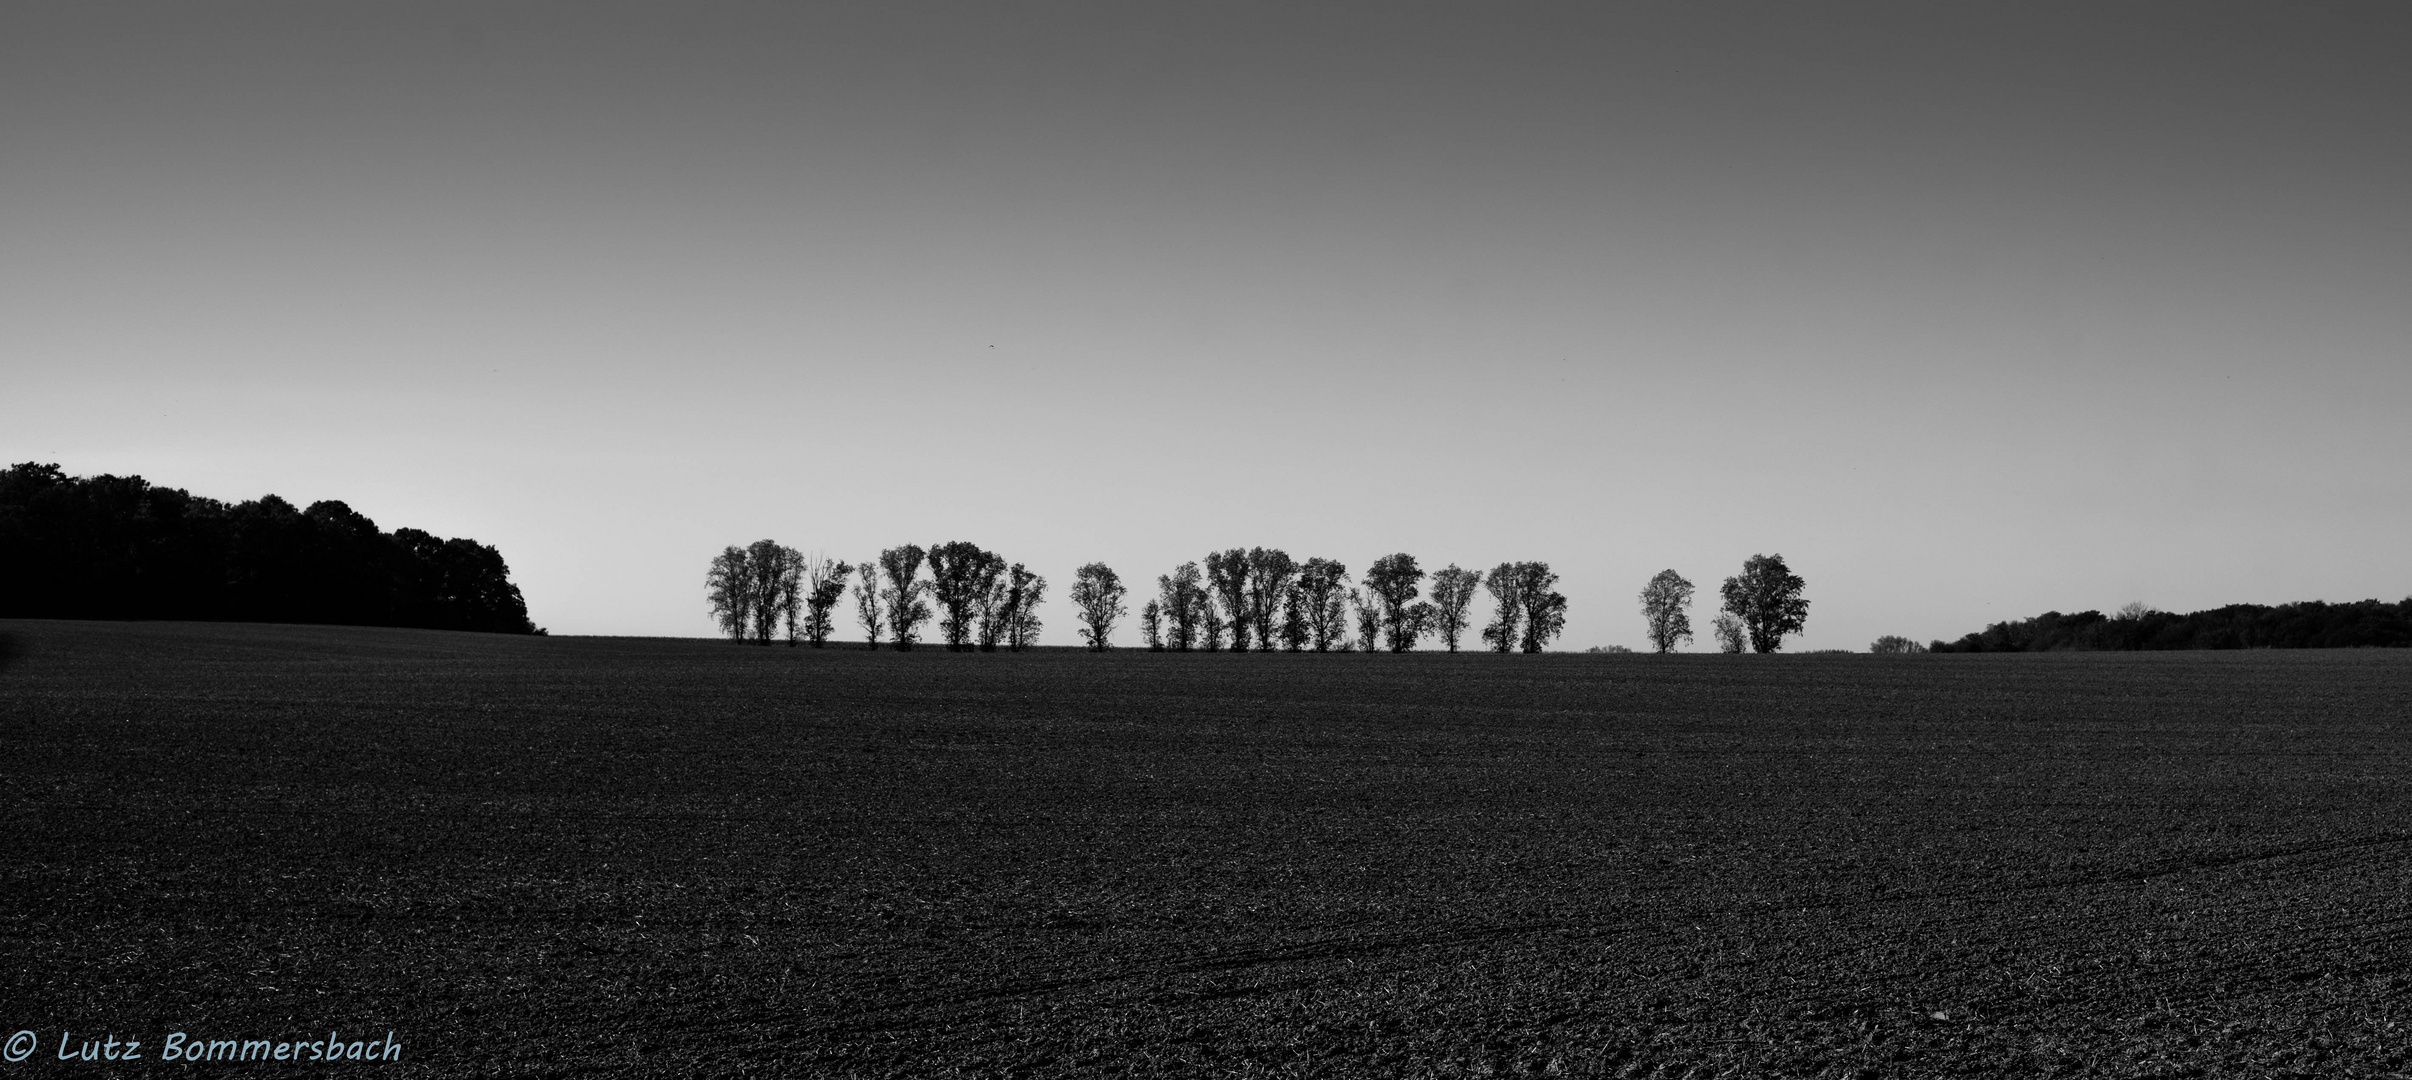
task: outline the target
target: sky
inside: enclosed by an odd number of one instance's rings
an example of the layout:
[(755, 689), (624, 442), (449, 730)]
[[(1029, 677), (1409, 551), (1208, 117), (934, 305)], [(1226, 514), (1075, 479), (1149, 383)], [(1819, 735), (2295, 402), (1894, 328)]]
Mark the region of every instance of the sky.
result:
[(763, 538), (857, 562), (896, 544), (971, 540), (1050, 577), (1047, 643), (1076, 640), (1064, 592), (1080, 564), (1105, 561), (1141, 594), (1179, 562), (1259, 544), (1363, 567), (1394, 551), (1432, 567), (1547, 560), (1571, 604), (1562, 648), (1645, 644), (1636, 593), (1667, 567), (1695, 581), (1701, 650), (1718, 583), (1755, 553), (1780, 553), (1807, 584), (1806, 648), (1864, 649), (1879, 634), (1942, 639), (2041, 612), (2412, 595), (2412, 70), (2405, 4), (791, 4), (15, 2), (0, 15), (0, 457), (145, 478), (222, 499), (342, 500), (388, 529), (406, 525), (498, 545), (538, 622), (557, 634), (710, 635), (702, 578), (714, 552)]

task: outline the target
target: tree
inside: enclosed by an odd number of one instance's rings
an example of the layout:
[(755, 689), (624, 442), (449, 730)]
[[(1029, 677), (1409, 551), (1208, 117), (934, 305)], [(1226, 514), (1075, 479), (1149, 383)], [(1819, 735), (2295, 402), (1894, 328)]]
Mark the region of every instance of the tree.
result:
[(1127, 592), (1114, 571), (1101, 562), (1084, 565), (1077, 572), (1070, 594), (1083, 627), (1082, 634), (1092, 651), (1104, 651), (1111, 647), (1110, 638), (1115, 622), (1127, 613), (1122, 601)]
[(1285, 551), (1258, 547), (1248, 551), (1245, 590), (1245, 599), (1249, 622), (1255, 627), (1258, 651), (1274, 651), (1276, 636), (1282, 636), (1286, 642), (1289, 629), (1285, 621), (1289, 614), (1284, 608), (1299, 567)]
[(1714, 637), (1718, 643), (1720, 652), (1724, 654), (1742, 654), (1748, 645), (1746, 628), (1740, 619), (1730, 614), (1720, 613), (1713, 621), (1712, 625)]
[(1302, 651), (1313, 638), (1312, 628), (1308, 619), (1304, 594), (1294, 580), (1284, 591), (1281, 622), (1281, 637), (1284, 648), (1292, 652)]
[(1376, 560), (1366, 572), (1364, 582), (1377, 610), (1381, 626), (1391, 651), (1401, 652), (1411, 650), (1421, 633), (1413, 628), (1408, 610), (1420, 592), (1419, 583), (1424, 576), (1413, 555), (1396, 553)]
[(1036, 611), (1043, 600), (1047, 582), (1044, 577), (1026, 569), (1023, 564), (1014, 563), (1007, 576), (1007, 611), (1005, 642), (1010, 650), (1018, 652), (1037, 643), (1043, 624)]
[(876, 650), (884, 627), (884, 620), (879, 587), (879, 566), (867, 561), (856, 568), (858, 578), (855, 586), (857, 619), (866, 633), (867, 648)]
[[(1220, 552), (1210, 552), (1205, 561), (1208, 586), (1213, 598), (1226, 615), (1234, 652), (1245, 652), (1249, 649), (1251, 624), (1247, 592), (1249, 567), (1247, 552), (1239, 547)], [(1217, 624), (1225, 621), (1210, 615), (1208, 621), (1209, 652), (1220, 647), (1221, 634)]]
[(1226, 619), (1211, 589), (1203, 594), (1199, 613), (1200, 643), (1204, 651), (1217, 652), (1223, 648), (1226, 631), (1231, 625)]
[(753, 574), (747, 549), (731, 545), (712, 560), (706, 582), (711, 613), (722, 630), (734, 641), (744, 642), (751, 627), (754, 595), (752, 586)]
[(1150, 651), (1164, 651), (1162, 605), (1159, 600), (1150, 600), (1141, 610), (1141, 625), (1145, 641)]
[(1347, 583), (1350, 577), (1343, 564), (1333, 560), (1311, 558), (1301, 567), (1297, 580), (1298, 596), (1314, 651), (1325, 652), (1342, 643), (1347, 635)]
[(855, 568), (843, 561), (834, 562), (817, 553), (804, 560), (805, 598), (804, 638), (815, 648), (823, 648), (833, 631), (832, 611), (842, 598), (847, 586), (847, 578)]
[(1356, 636), (1353, 646), (1357, 651), (1374, 652), (1378, 650), (1383, 620), (1381, 600), (1373, 594), (1370, 586), (1364, 589), (1349, 589), (1347, 596), (1355, 614)]
[(1462, 635), (1468, 624), (1468, 611), (1482, 577), (1478, 572), (1462, 569), (1453, 564), (1432, 574), (1431, 596), (1433, 608), (1432, 628), (1444, 641), (1448, 652), (1457, 653)]
[(926, 553), (931, 579), (927, 586), (939, 607), (940, 629), (950, 651), (961, 651), (970, 647), (979, 607), (991, 596), (994, 584), (1005, 568), (1002, 558), (971, 543), (956, 541), (934, 546)]
[(1912, 639), (1896, 635), (1884, 635), (1875, 640), (1870, 647), (1869, 652), (1875, 654), (1906, 654), (1925, 653), (1929, 648)]
[(1747, 560), (1741, 574), (1726, 579), (1721, 588), (1723, 611), (1741, 621), (1753, 651), (1764, 654), (1779, 651), (1783, 636), (1802, 632), (1810, 602), (1802, 598), (1805, 581), (1790, 572), (1781, 555), (1754, 555)]
[(879, 595), (885, 606), (889, 632), (897, 650), (910, 651), (918, 639), (920, 626), (932, 616), (931, 608), (922, 598), (930, 586), (916, 577), (926, 554), (920, 546), (908, 544), (881, 552), (880, 567), (885, 583)]
[(1172, 574), (1159, 576), (1160, 615), (1165, 625), (1165, 643), (1173, 651), (1190, 651), (1200, 645), (1211, 604), (1198, 563), (1188, 562), (1176, 568)]
[(1553, 588), (1559, 577), (1545, 561), (1517, 563), (1517, 593), (1523, 607), (1522, 652), (1541, 653), (1550, 640), (1563, 630), (1567, 599)]
[(1495, 652), (1506, 653), (1516, 649), (1524, 615), (1524, 604), (1520, 593), (1521, 579), (1517, 564), (1502, 562), (1486, 574), (1482, 584), (1496, 603), (1493, 618), (1482, 630), (1482, 637)]
[(755, 643), (767, 646), (783, 625), (787, 628), (792, 646), (797, 613), (801, 605), (803, 556), (795, 549), (784, 546), (765, 538), (754, 543), (748, 549), (753, 622), (752, 634)]
[(1640, 595), (1647, 636), (1657, 652), (1662, 654), (1672, 652), (1676, 644), (1694, 639), (1687, 612), (1695, 592), (1695, 586), (1673, 569), (1665, 569), (1654, 576), (1645, 586)]

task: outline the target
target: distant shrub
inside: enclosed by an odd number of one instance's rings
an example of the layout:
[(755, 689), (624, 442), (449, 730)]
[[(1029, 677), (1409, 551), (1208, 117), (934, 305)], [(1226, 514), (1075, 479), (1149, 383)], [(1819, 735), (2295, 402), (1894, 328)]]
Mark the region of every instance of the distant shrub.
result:
[(1929, 651), (1928, 647), (1908, 638), (1896, 635), (1886, 635), (1878, 638), (1870, 645), (1868, 652), (1876, 654), (1900, 654), (1923, 653)]
[(1586, 653), (1599, 654), (1629, 654), (1635, 652), (1631, 648), (1621, 645), (1596, 646), (1586, 649)]

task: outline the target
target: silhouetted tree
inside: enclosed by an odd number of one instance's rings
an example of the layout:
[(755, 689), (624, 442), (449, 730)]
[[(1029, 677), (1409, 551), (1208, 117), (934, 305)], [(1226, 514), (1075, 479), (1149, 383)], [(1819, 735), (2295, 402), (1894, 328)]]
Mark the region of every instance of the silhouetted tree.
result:
[(1244, 597), (1248, 623), (1255, 628), (1258, 651), (1273, 651), (1286, 629), (1282, 624), (1284, 603), (1299, 567), (1285, 551), (1258, 547), (1247, 552)]
[(706, 582), (711, 613), (722, 630), (734, 641), (746, 641), (753, 620), (754, 578), (747, 549), (731, 545), (712, 560)]
[(1790, 572), (1781, 555), (1754, 555), (1747, 560), (1741, 574), (1726, 579), (1721, 588), (1722, 611), (1739, 619), (1747, 633), (1753, 651), (1770, 654), (1779, 650), (1784, 636), (1802, 632), (1809, 604), (1801, 595), (1806, 583)]
[(875, 652), (885, 625), (879, 586), (879, 565), (867, 561), (857, 568), (858, 579), (855, 586), (857, 619), (866, 633), (867, 647)]
[(1546, 562), (1524, 562), (1516, 564), (1518, 578), (1517, 593), (1523, 607), (1522, 652), (1539, 653), (1563, 630), (1567, 599), (1553, 588), (1559, 577)]
[(1211, 604), (1198, 563), (1188, 562), (1176, 568), (1172, 574), (1159, 576), (1159, 597), (1167, 647), (1174, 651), (1190, 651), (1201, 644)]
[(1524, 605), (1520, 590), (1522, 580), (1516, 563), (1502, 562), (1486, 574), (1483, 585), (1495, 602), (1494, 616), (1482, 631), (1482, 636), (1495, 652), (1505, 653), (1514, 651), (1517, 647), (1524, 616)]
[(1296, 581), (1292, 581), (1284, 591), (1281, 607), (1280, 634), (1283, 646), (1288, 651), (1301, 652), (1313, 639), (1313, 630), (1308, 615), (1305, 596)]
[(990, 596), (992, 587), (1005, 568), (1002, 558), (971, 543), (957, 541), (934, 546), (927, 554), (931, 577), (928, 587), (938, 606), (940, 630), (951, 652), (968, 648), (973, 636), (977, 608)]
[(1145, 641), (1150, 651), (1164, 651), (1162, 604), (1160, 600), (1151, 600), (1141, 608), (1141, 625)]
[(1356, 637), (1351, 647), (1355, 651), (1374, 652), (1378, 650), (1382, 625), (1382, 603), (1369, 587), (1364, 589), (1350, 589), (1347, 595), (1354, 613), (1356, 626)]
[(1871, 645), (1869, 651), (1873, 654), (1906, 654), (1923, 653), (1929, 651), (1927, 647), (1912, 639), (1896, 635), (1886, 635), (1878, 637)]
[(1111, 634), (1115, 623), (1127, 612), (1122, 602), (1127, 592), (1114, 571), (1100, 561), (1082, 566), (1077, 572), (1070, 596), (1079, 613), (1083, 636), (1092, 651), (1104, 651), (1111, 647)]
[(787, 628), (792, 646), (797, 615), (801, 606), (803, 557), (797, 550), (766, 539), (754, 543), (748, 549), (748, 562), (752, 574), (753, 606), (753, 638), (757, 644), (767, 646), (782, 627)]
[(1677, 643), (1694, 639), (1687, 612), (1695, 592), (1695, 586), (1673, 569), (1665, 569), (1654, 576), (1640, 593), (1640, 601), (1645, 620), (1647, 636), (1658, 653), (1671, 653)]
[(1218, 618), (1210, 613), (1207, 619), (1209, 652), (1220, 648), (1222, 625), (1228, 626), (1234, 651), (1248, 652), (1251, 629), (1247, 591), (1249, 564), (1245, 549), (1234, 548), (1219, 552), (1210, 552), (1205, 561), (1208, 586), (1213, 599), (1227, 618)]
[(1448, 652), (1458, 652), (1461, 638), (1469, 622), (1469, 608), (1482, 579), (1478, 572), (1462, 569), (1453, 563), (1432, 575), (1433, 630), (1443, 639)]
[(1720, 652), (1724, 654), (1740, 654), (1745, 652), (1748, 646), (1748, 638), (1746, 626), (1740, 619), (1730, 614), (1721, 613), (1712, 622), (1713, 635), (1718, 644)]
[(1036, 644), (1044, 624), (1037, 613), (1043, 600), (1047, 582), (1043, 576), (1027, 570), (1023, 564), (1015, 563), (1005, 577), (1006, 611), (1005, 643), (1011, 651), (1019, 652)]
[(917, 577), (926, 553), (917, 545), (908, 544), (881, 552), (880, 567), (885, 583), (880, 592), (892, 641), (899, 651), (910, 651), (918, 640), (920, 626), (931, 618), (932, 610), (923, 597), (930, 585)]
[(1419, 584), (1424, 576), (1414, 556), (1404, 553), (1396, 553), (1376, 560), (1366, 572), (1364, 582), (1377, 610), (1381, 625), (1391, 652), (1403, 652), (1413, 648), (1421, 632), (1411, 624), (1415, 621), (1408, 611), (1420, 592)]
[(855, 569), (849, 564), (816, 554), (804, 560), (805, 596), (805, 614), (803, 622), (803, 637), (815, 648), (823, 648), (833, 632), (833, 610), (840, 603), (846, 590), (848, 577)]
[(1343, 563), (1320, 558), (1309, 558), (1300, 570), (1297, 585), (1300, 604), (1308, 626), (1314, 651), (1326, 652), (1343, 643), (1348, 635), (1347, 623), (1348, 573)]

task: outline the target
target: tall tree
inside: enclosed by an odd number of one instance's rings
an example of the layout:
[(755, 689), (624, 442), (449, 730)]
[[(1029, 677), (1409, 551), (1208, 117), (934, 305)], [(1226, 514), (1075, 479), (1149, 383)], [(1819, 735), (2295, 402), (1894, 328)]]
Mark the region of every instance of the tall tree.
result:
[(1297, 590), (1315, 652), (1326, 652), (1343, 643), (1347, 637), (1347, 604), (1349, 575), (1343, 563), (1321, 558), (1309, 558), (1299, 571)]
[(1021, 563), (1014, 563), (1006, 576), (1007, 608), (1005, 643), (1011, 651), (1019, 652), (1036, 644), (1044, 625), (1037, 612), (1043, 602), (1047, 581), (1045, 577), (1030, 571)]
[(1313, 631), (1307, 614), (1305, 595), (1295, 580), (1284, 591), (1281, 607), (1280, 629), (1283, 647), (1290, 652), (1301, 652), (1313, 638)]
[(1203, 595), (1200, 608), (1200, 644), (1204, 651), (1217, 652), (1223, 648), (1226, 630), (1231, 626), (1210, 588)]
[(858, 578), (855, 586), (857, 619), (865, 632), (867, 648), (876, 651), (885, 623), (879, 587), (880, 566), (868, 561), (856, 568)]
[(848, 576), (855, 570), (850, 564), (815, 554), (804, 560), (805, 596), (805, 610), (803, 636), (815, 648), (823, 648), (833, 632), (833, 611), (846, 591)]
[(1164, 651), (1162, 601), (1150, 599), (1143, 607), (1140, 615), (1143, 637), (1150, 651)]
[(930, 576), (929, 589), (939, 608), (939, 627), (950, 651), (961, 651), (971, 646), (979, 607), (988, 598), (1005, 565), (1001, 557), (968, 542), (956, 541), (933, 546), (927, 553)]
[(1649, 639), (1657, 653), (1671, 653), (1677, 643), (1694, 639), (1688, 613), (1696, 587), (1672, 568), (1660, 571), (1646, 584), (1639, 597)]
[(1765, 654), (1779, 651), (1784, 636), (1802, 632), (1810, 603), (1801, 596), (1806, 583), (1788, 569), (1781, 555), (1754, 555), (1747, 560), (1741, 574), (1726, 579), (1721, 588), (1723, 602), (1721, 610), (1741, 621), (1754, 652)]
[(880, 591), (892, 641), (898, 651), (910, 651), (918, 640), (920, 627), (933, 615), (930, 606), (923, 598), (930, 585), (918, 578), (918, 573), (927, 553), (917, 545), (908, 544), (883, 551), (880, 557), (881, 573), (885, 583)]
[(1563, 630), (1567, 599), (1553, 589), (1559, 577), (1546, 562), (1524, 562), (1516, 564), (1518, 579), (1517, 591), (1523, 606), (1523, 623), (1522, 652), (1539, 653)]
[(1355, 617), (1356, 637), (1351, 646), (1357, 651), (1370, 652), (1378, 651), (1383, 620), (1382, 602), (1369, 586), (1363, 589), (1350, 588), (1347, 596)]
[(1420, 593), (1419, 585), (1424, 575), (1413, 555), (1396, 553), (1375, 560), (1364, 576), (1364, 582), (1377, 610), (1382, 630), (1391, 651), (1401, 652), (1411, 650), (1420, 634), (1410, 624), (1409, 608)]
[(747, 549), (731, 545), (713, 559), (707, 574), (706, 585), (711, 612), (723, 633), (740, 642), (746, 640), (753, 621), (754, 577)]
[(1113, 570), (1101, 562), (1083, 565), (1077, 572), (1070, 594), (1082, 626), (1082, 634), (1092, 651), (1104, 651), (1111, 647), (1110, 637), (1115, 624), (1126, 612), (1123, 601), (1127, 591)]
[(1495, 602), (1494, 616), (1482, 631), (1482, 638), (1495, 652), (1506, 653), (1517, 649), (1524, 616), (1524, 603), (1520, 592), (1522, 578), (1517, 564), (1503, 561), (1484, 576), (1483, 586)]
[(803, 557), (797, 550), (767, 539), (754, 542), (747, 551), (753, 595), (753, 640), (766, 647), (783, 627), (789, 631), (789, 641), (793, 644), (797, 613), (801, 605)]
[(1248, 551), (1244, 594), (1248, 622), (1255, 628), (1258, 651), (1273, 651), (1282, 632), (1283, 605), (1299, 567), (1285, 551), (1258, 547)]
[(1228, 619), (1209, 618), (1209, 652), (1219, 648), (1221, 635), (1214, 625), (1219, 622), (1227, 622), (1234, 651), (1245, 652), (1249, 649), (1251, 622), (1247, 597), (1248, 559), (1245, 549), (1235, 548), (1220, 552), (1210, 552), (1205, 561), (1208, 585), (1212, 598)]
[(1433, 606), (1432, 622), (1434, 631), (1444, 640), (1448, 652), (1459, 652), (1461, 637), (1469, 622), (1468, 610), (1481, 581), (1481, 573), (1462, 569), (1453, 563), (1432, 575), (1431, 597)]
[(1200, 645), (1211, 602), (1198, 563), (1188, 562), (1176, 568), (1172, 574), (1159, 576), (1159, 598), (1167, 645), (1172, 651), (1190, 651)]

